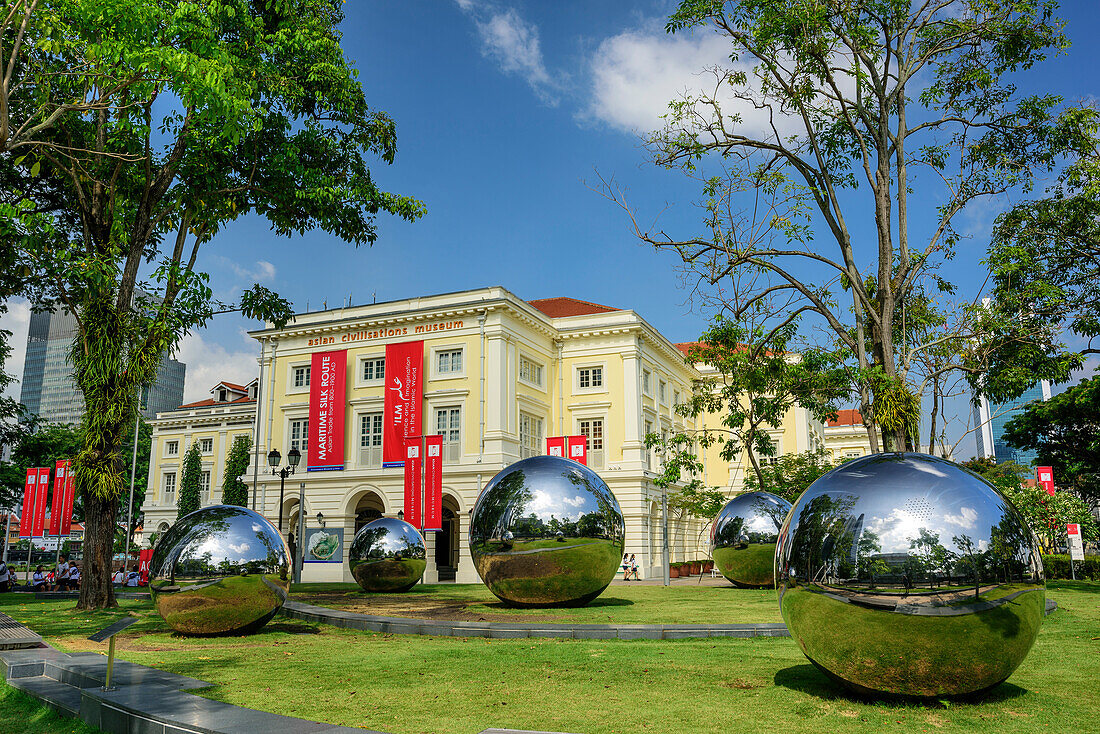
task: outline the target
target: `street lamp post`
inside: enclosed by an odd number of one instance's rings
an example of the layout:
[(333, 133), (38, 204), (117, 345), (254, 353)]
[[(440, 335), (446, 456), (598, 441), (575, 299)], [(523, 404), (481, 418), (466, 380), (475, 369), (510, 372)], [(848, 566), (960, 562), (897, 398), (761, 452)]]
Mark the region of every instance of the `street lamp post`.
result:
[(300, 463), (301, 454), (297, 448), (292, 447), (287, 455), (287, 466), (280, 469), (279, 464), (282, 458), (280, 452), (276, 449), (272, 449), (268, 455), (268, 462), (273, 474), (280, 477), (279, 514), (279, 520), (278, 524), (279, 532), (284, 532), (282, 527), (285, 483), (286, 477), (294, 474), (296, 466)]

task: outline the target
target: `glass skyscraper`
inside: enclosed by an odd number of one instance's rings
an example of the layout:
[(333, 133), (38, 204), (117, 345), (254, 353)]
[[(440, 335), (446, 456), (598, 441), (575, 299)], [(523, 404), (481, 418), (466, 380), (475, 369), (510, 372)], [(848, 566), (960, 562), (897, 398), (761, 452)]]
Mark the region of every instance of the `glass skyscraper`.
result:
[(990, 404), (984, 395), (978, 396), (974, 403), (974, 415), (976, 431), (977, 455), (999, 462), (1011, 460), (1024, 466), (1031, 466), (1037, 455), (1035, 451), (1024, 451), (1010, 447), (1004, 440), (1004, 427), (1013, 418), (1021, 413), (1028, 403), (1037, 400), (1045, 401), (1051, 398), (1050, 384), (1046, 381), (1038, 381), (1017, 399), (1008, 403)]
[[(77, 331), (76, 321), (72, 314), (60, 308), (54, 312), (32, 312), (30, 320), (20, 399), (21, 403), (43, 422), (75, 424), (79, 423), (84, 411), (83, 398), (72, 376), (73, 368), (69, 356)], [(186, 369), (186, 365), (164, 354), (162, 355), (156, 383), (149, 391), (146, 408), (141, 412), (146, 419), (153, 419), (157, 412), (172, 410), (182, 404)]]

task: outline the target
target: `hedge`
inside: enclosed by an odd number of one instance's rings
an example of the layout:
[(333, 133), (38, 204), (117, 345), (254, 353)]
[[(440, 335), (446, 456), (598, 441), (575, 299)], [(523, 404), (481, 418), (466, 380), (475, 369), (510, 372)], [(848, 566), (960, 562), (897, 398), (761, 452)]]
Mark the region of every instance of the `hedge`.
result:
[[(1059, 579), (1071, 579), (1070, 556), (1058, 553), (1057, 555), (1043, 555), (1043, 562), (1045, 574), (1048, 580)], [(1100, 556), (1092, 555), (1086, 555), (1084, 561), (1075, 562), (1076, 579), (1081, 580), (1093, 580), (1100, 581)]]

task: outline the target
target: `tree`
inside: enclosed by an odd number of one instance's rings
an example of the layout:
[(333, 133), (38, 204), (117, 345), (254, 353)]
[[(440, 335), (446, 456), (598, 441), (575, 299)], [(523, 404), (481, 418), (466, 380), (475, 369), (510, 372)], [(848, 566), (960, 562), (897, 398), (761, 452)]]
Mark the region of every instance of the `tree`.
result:
[(178, 512), (177, 517), (181, 518), (199, 509), (201, 505), (200, 492), (202, 468), (202, 460), (197, 442), (192, 442), (185, 453), (182, 464), (182, 474), (179, 485), (178, 498)]
[(235, 438), (225, 464), (222, 500), (223, 504), (248, 507), (248, 487), (240, 478), (246, 471), (251, 462), (249, 452), (252, 445), (251, 436), (243, 435)]
[(1081, 497), (1093, 501), (1100, 500), (1100, 377), (1087, 378), (1047, 401), (1036, 401), (1029, 404), (1005, 425), (1004, 438), (1014, 448), (1037, 451), (1039, 465), (1050, 466), (1059, 485), (1070, 489)]
[(804, 491), (818, 478), (835, 467), (824, 452), (808, 452), (792, 453), (781, 455), (775, 462), (763, 467), (761, 472), (762, 482), (754, 475), (747, 475), (745, 479), (745, 490), (750, 491), (763, 490), (781, 497), (793, 504)]
[[(217, 0), (202, 7), (174, 0), (164, 3), (136, 0), (112, 9), (116, 18), (127, 18), (116, 33), (103, 34), (100, 7), (85, 0), (51, 4), (51, 23), (29, 27), (23, 47), (35, 52), (23, 66), (27, 86), (49, 86), (59, 99), (97, 99), (124, 84), (123, 103), (97, 106), (87, 114), (63, 108), (36, 140), (27, 141), (21, 156), (0, 166), (7, 206), (0, 207), (0, 225), (21, 266), (33, 273), (34, 297), (59, 302), (77, 317), (79, 333), (72, 350), (75, 378), (85, 401), (85, 445), (73, 464), (77, 485), (86, 507), (85, 573), (78, 608), (91, 609), (115, 605), (111, 583), (111, 540), (125, 483), (121, 447), (133, 419), (139, 389), (153, 383), (161, 354), (172, 349), (187, 330), (206, 323), (215, 313), (231, 309), (281, 325), (290, 318), (290, 303), (257, 285), (232, 304), (217, 303), (198, 264), (199, 254), (226, 224), (248, 213), (265, 217), (279, 236), (320, 229), (357, 245), (374, 242), (379, 211), (414, 220), (424, 213), (419, 201), (378, 189), (366, 162), (373, 155), (391, 163), (396, 153), (396, 128), (387, 115), (369, 108), (356, 75), (338, 47), (342, 5), (334, 0)], [(52, 36), (61, 28), (64, 42)]]
[[(20, 424), (20, 430), (12, 444), (10, 462), (0, 462), (0, 507), (20, 507), (23, 496), (27, 469), (33, 467), (54, 467), (56, 461), (73, 458), (83, 445), (83, 433), (80, 428), (69, 425), (47, 424), (39, 425), (36, 421)], [(81, 517), (74, 508), (74, 520), (79, 521)]]
[[(863, 416), (895, 415), (881, 434), (885, 450), (902, 450), (910, 440), (923, 397), (910, 372), (918, 355), (943, 343), (938, 334), (916, 343), (905, 342), (907, 305), (916, 288), (948, 298), (956, 289), (936, 270), (953, 256), (960, 238), (953, 221), (970, 203), (1011, 190), (1029, 190), (1035, 177), (1091, 152), (1096, 114), (1092, 109), (1066, 107), (1055, 94), (1021, 95), (1011, 76), (1069, 45), (1050, 3), (1021, 3), (1010, 0), (946, 0), (929, 4), (892, 0), (778, 2), (774, 0), (683, 0), (666, 24), (670, 34), (708, 28), (730, 40), (730, 63), (707, 70), (714, 76), (713, 90), (671, 102), (664, 127), (650, 136), (648, 146), (657, 165), (682, 171), (702, 183), (705, 234), (684, 237), (641, 226), (632, 214), (635, 235), (655, 247), (675, 250), (704, 286), (722, 284), (720, 300), (734, 319), (762, 311), (780, 325), (809, 312), (857, 362)], [(945, 327), (960, 349), (981, 330), (968, 324), (982, 316), (975, 303), (953, 309), (959, 322)], [(934, 214), (924, 211), (911, 218), (909, 197), (919, 187), (941, 203)], [(857, 220), (873, 233), (861, 241)], [(928, 169), (927, 178), (912, 177), (913, 169)], [(819, 230), (810, 228), (810, 213), (822, 223)], [(867, 423), (873, 447), (877, 445), (871, 420)], [(620, 191), (611, 196), (626, 207)]]

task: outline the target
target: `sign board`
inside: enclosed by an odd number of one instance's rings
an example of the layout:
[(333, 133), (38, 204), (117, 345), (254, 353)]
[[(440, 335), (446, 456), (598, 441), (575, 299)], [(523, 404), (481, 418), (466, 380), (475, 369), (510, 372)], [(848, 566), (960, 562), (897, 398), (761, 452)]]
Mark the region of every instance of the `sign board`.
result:
[(332, 563), (339, 564), (343, 563), (343, 528), (308, 528), (305, 533), (306, 541), (304, 556), (304, 563)]
[(1037, 482), (1050, 496), (1054, 496), (1055, 492), (1052, 467), (1046, 466), (1042, 466), (1036, 468), (1037, 476)]
[(42, 537), (45, 531), (45, 518), (50, 477), (51, 470), (47, 467), (38, 469), (37, 486), (35, 493), (35, 501), (31, 533), (33, 537)]
[(75, 480), (71, 464), (67, 462), (67, 479), (65, 487), (65, 494), (62, 509), (63, 513), (61, 518), (60, 531), (60, 536), (69, 536), (72, 529), (72, 518), (74, 505), (75, 491)]
[(546, 450), (547, 455), (553, 456), (564, 457), (565, 455), (565, 437), (558, 436), (560, 437), (548, 437), (546, 440), (547, 449)]
[(345, 378), (347, 359), (347, 350), (313, 353), (311, 359), (309, 413), (308, 471), (323, 471), (344, 470), (344, 446)]
[(153, 548), (139, 550), (139, 561), (140, 585), (148, 585), (149, 579), (151, 560), (153, 556), (154, 550)]
[(425, 436), (425, 449), (426, 455), (424, 459), (425, 483), (424, 514), (424, 531), (442, 531), (442, 463), (443, 435), (437, 435)]
[(386, 345), (384, 379), (385, 387), (383, 421), (383, 468), (397, 468), (403, 466), (405, 458), (405, 437), (421, 436), (421, 396), (423, 376), (423, 341), (416, 341)]
[(60, 535), (62, 517), (64, 513), (63, 506), (66, 496), (66, 490), (68, 479), (69, 462), (65, 460), (57, 460), (55, 466), (55, 475), (48, 534), (52, 536)]
[(403, 438), (404, 448), (404, 520), (415, 527), (420, 529), (421, 523), (421, 490), (421, 437)]
[(1079, 524), (1071, 523), (1067, 525), (1067, 533), (1069, 541), (1070, 556), (1072, 561), (1084, 561), (1084, 556), (1082, 538)]
[(587, 448), (588, 440), (586, 436), (582, 435), (566, 436), (567, 457), (582, 464), (587, 465)]
[(28, 468), (26, 474), (25, 489), (19, 527), (20, 537), (31, 537), (32, 519), (34, 512), (34, 505), (37, 486), (38, 468)]

